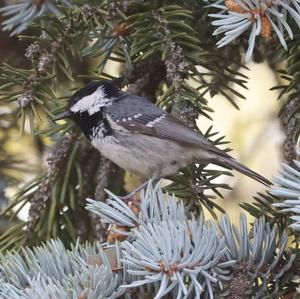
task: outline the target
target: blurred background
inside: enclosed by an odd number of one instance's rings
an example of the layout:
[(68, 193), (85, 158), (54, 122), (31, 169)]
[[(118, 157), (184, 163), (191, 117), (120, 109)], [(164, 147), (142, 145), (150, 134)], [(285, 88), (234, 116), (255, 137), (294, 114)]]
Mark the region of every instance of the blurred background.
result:
[[(230, 141), (229, 145), (233, 150), (231, 153), (235, 158), (255, 171), (270, 179), (277, 174), (282, 160), (281, 151), (282, 142), (284, 141), (284, 136), (278, 116), (279, 104), (277, 100), (278, 92), (269, 90), (278, 83), (277, 79), (274, 73), (267, 63), (248, 63), (249, 71), (242, 71), (249, 79), (247, 86), (249, 90), (243, 90), (237, 86), (235, 88), (241, 92), (246, 98), (246, 100), (236, 99), (240, 110), (238, 111), (232, 107), (228, 101), (218, 95), (211, 99), (210, 105), (215, 110), (213, 124), (215, 130), (226, 136), (226, 140)], [(233, 187), (232, 191), (224, 191), (225, 200), (220, 199), (221, 205), (230, 215), (232, 220), (238, 221), (239, 214), (242, 210), (238, 205), (238, 203), (250, 201), (253, 196), (258, 192), (264, 191), (265, 187), (257, 182), (235, 171), (235, 177), (223, 177)], [(201, 130), (209, 127), (212, 123), (204, 117), (200, 117), (198, 123)]]

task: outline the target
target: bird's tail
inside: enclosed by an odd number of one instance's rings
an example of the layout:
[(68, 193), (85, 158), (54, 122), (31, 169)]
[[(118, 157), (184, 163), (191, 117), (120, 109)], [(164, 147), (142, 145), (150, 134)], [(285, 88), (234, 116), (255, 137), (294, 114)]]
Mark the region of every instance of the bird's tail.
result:
[(272, 184), (272, 182), (271, 182), (267, 179), (261, 175), (255, 172), (244, 165), (240, 163), (233, 158), (228, 155), (227, 157), (218, 157), (211, 159), (211, 163), (227, 168), (236, 170), (237, 171), (267, 186), (273, 185)]

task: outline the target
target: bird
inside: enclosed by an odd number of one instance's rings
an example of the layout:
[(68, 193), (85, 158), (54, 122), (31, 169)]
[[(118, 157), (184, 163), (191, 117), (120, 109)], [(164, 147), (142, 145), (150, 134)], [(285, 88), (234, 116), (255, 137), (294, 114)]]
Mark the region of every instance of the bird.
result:
[(239, 162), (223, 150), (216, 147), (201, 134), (150, 101), (143, 97), (129, 94), (123, 91), (112, 81), (92, 81), (74, 93), (70, 98), (67, 108), (55, 117), (54, 121), (70, 118), (81, 130), (89, 142), (104, 156), (122, 168), (140, 177), (146, 182), (123, 198), (129, 199), (146, 186), (149, 180), (156, 181), (164, 177), (175, 174), (181, 169), (193, 163), (211, 163), (229, 169), (233, 169), (267, 186), (272, 184), (269, 180)]

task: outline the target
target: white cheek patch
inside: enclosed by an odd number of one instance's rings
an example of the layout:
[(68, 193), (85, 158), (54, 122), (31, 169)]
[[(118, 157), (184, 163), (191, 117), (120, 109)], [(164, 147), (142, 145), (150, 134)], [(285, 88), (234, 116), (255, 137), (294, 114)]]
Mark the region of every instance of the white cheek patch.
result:
[(92, 115), (98, 112), (102, 107), (106, 107), (111, 105), (112, 104), (111, 99), (108, 99), (105, 94), (104, 89), (101, 85), (95, 92), (89, 95), (84, 97), (81, 99), (70, 108), (71, 111), (75, 113), (82, 112), (88, 112), (89, 115)]

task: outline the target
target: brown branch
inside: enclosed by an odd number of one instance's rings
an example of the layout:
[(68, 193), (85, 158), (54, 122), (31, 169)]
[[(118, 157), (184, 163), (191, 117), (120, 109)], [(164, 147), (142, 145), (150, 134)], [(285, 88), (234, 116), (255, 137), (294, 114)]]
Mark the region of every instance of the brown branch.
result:
[(86, 198), (94, 196), (95, 180), (92, 179), (95, 178), (97, 171), (99, 167), (100, 159), (100, 154), (96, 149), (92, 147), (90, 143), (83, 139), (82, 145), (80, 151), (84, 157), (82, 158), (83, 172), (83, 184), (78, 197), (78, 212), (76, 212), (78, 217), (78, 221), (76, 223), (76, 230), (78, 235), (81, 242), (88, 240), (91, 235), (91, 221), (90, 217), (85, 208), (86, 204)]
[(34, 193), (30, 201), (31, 205), (29, 211), (29, 215), (28, 220), (29, 224), (29, 228), (39, 219), (42, 212), (46, 206), (47, 202), (51, 196), (51, 192), (53, 184), (57, 176), (67, 163), (67, 159), (66, 158), (75, 141), (77, 137), (77, 133), (67, 133), (63, 138), (58, 141), (52, 150), (49, 154), (47, 160), (49, 167), (45, 176), (40, 184), (38, 188)]
[[(104, 202), (106, 198), (105, 188), (108, 188), (109, 184), (109, 178), (111, 174), (112, 168), (112, 162), (104, 157), (101, 157), (99, 170), (98, 173), (96, 181), (95, 198), (95, 200)], [(94, 213), (91, 213), (91, 217), (92, 225), (96, 238), (102, 242), (106, 241), (107, 237), (107, 224), (102, 223), (100, 217)]]
[(288, 103), (285, 107), (284, 112), (280, 115), (282, 126), (286, 135), (283, 145), (283, 153), (285, 161), (290, 165), (293, 165), (293, 162), (296, 158), (296, 154), (295, 145), (297, 141), (300, 132), (299, 127), (299, 122), (297, 119), (297, 111), (300, 111), (300, 101), (299, 97), (296, 97)]

